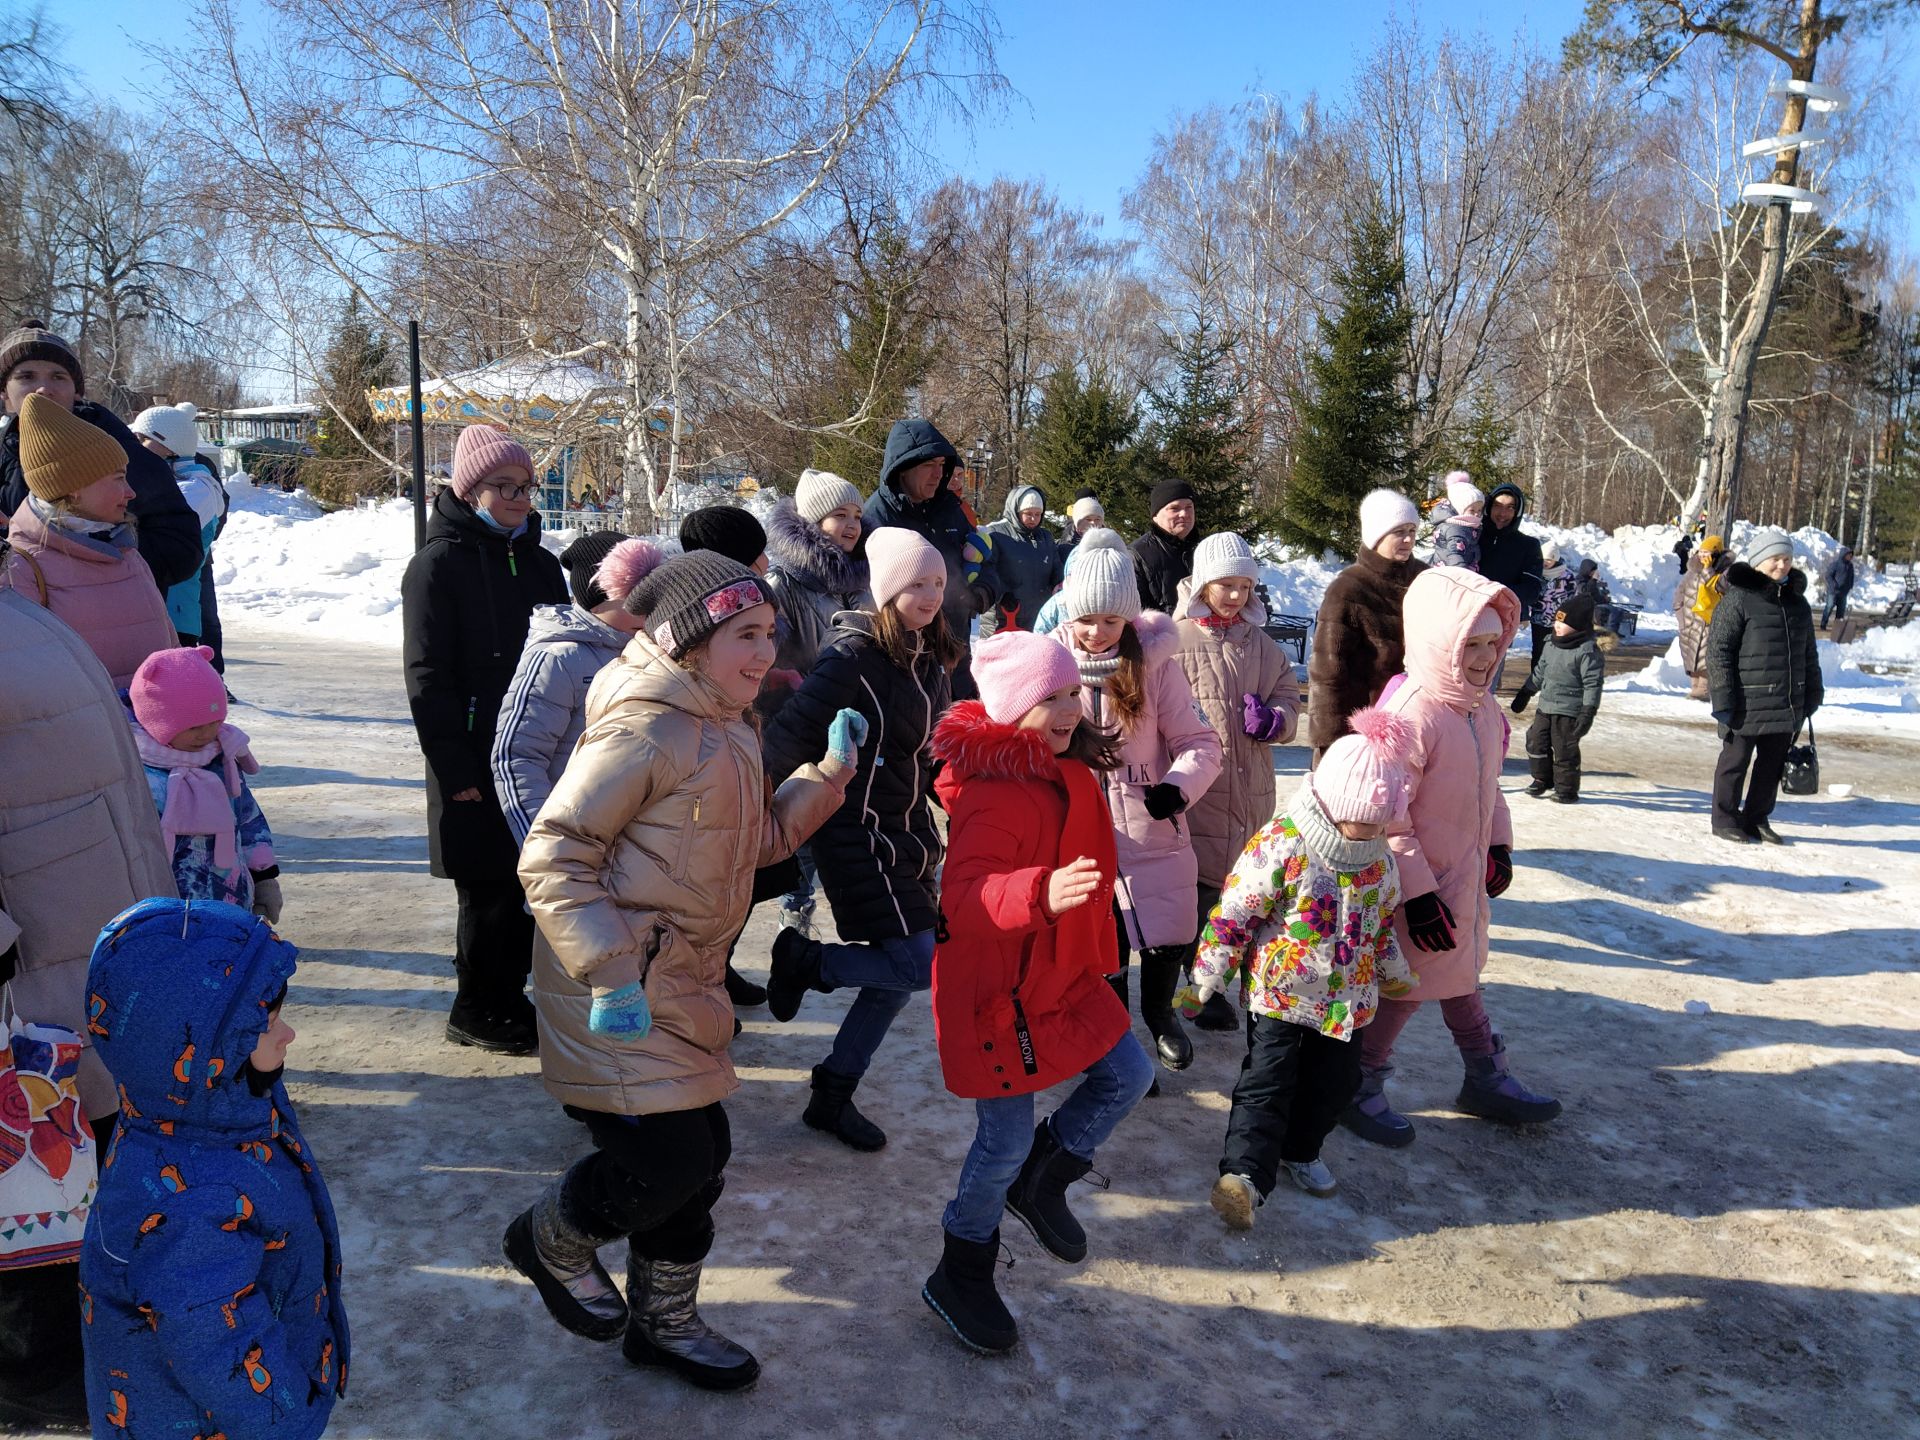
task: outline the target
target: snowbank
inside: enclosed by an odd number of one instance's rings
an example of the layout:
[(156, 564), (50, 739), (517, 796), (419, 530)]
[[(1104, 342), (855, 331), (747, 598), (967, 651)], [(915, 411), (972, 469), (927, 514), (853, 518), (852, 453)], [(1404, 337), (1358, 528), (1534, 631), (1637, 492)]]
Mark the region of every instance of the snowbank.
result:
[[(1866, 639), (1843, 647), (1822, 639), (1818, 644), (1825, 698), (1816, 720), (1816, 727), (1835, 731), (1890, 730), (1920, 735), (1920, 674), (1874, 674), (1862, 668), (1861, 660), (1873, 662), (1886, 657), (1860, 653), (1870, 644)], [(1689, 680), (1680, 663), (1678, 640), (1640, 671), (1607, 679), (1608, 705), (1629, 713), (1698, 720), (1708, 718), (1707, 704), (1689, 699)], [(1873, 633), (1895, 637), (1882, 645), (1904, 646), (1906, 655), (1920, 651), (1920, 621), (1898, 630)]]

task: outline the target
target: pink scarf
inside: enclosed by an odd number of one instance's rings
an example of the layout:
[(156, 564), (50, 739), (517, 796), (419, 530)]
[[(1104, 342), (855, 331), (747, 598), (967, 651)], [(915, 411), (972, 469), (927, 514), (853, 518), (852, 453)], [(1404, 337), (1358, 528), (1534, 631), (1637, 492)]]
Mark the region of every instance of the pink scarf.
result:
[[(226, 877), (235, 877), (239, 866), (233, 801), (242, 793), (242, 774), (258, 774), (259, 767), (248, 747), (248, 737), (235, 726), (222, 724), (215, 741), (194, 751), (181, 751), (162, 744), (136, 723), (132, 729), (142, 764), (170, 772), (161, 825), (169, 857), (179, 836), (212, 835), (214, 863)], [(216, 757), (223, 761), (221, 776), (217, 776), (208, 768)]]

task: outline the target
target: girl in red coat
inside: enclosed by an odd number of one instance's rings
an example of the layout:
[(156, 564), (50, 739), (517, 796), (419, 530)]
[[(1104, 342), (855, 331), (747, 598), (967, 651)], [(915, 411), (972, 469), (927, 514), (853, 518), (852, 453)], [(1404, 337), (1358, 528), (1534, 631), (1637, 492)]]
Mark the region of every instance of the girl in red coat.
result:
[[(1070, 652), (1043, 636), (1009, 630), (984, 641), (973, 653), (973, 674), (982, 698), (954, 706), (936, 727), (932, 751), (945, 765), (937, 786), (951, 820), (933, 984), (937, 1042), (947, 1089), (977, 1103), (977, 1132), (945, 1215), (943, 1260), (923, 1288), (923, 1297), (965, 1344), (984, 1353), (1008, 1351), (1018, 1332), (994, 1287), (1001, 1212), (1010, 1210), (1055, 1258), (1074, 1264), (1087, 1255), (1086, 1234), (1065, 1203), (1065, 1188), (1088, 1173), (1096, 1149), (1149, 1089), (1153, 1067), (1130, 1032), (1126, 1008), (1105, 979), (1119, 964), (1110, 912), (1115, 871), (1115, 835), (1096, 772), (1116, 765), (1110, 740), (1082, 718), (1079, 671)], [(1034, 1126), (1034, 1094), (1079, 1074), (1082, 1082), (1052, 1115)]]

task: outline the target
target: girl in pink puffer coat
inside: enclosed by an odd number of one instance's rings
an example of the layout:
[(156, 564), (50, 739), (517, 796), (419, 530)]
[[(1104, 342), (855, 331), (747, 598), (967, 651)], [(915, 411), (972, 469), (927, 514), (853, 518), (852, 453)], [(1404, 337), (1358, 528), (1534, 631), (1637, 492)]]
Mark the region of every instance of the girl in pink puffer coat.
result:
[(1222, 744), (1197, 704), (1178, 658), (1178, 634), (1170, 617), (1142, 610), (1132, 559), (1124, 552), (1094, 551), (1082, 557), (1062, 589), (1066, 623), (1051, 634), (1073, 654), (1081, 674), (1083, 712), (1091, 723), (1118, 734), (1121, 767), (1101, 778), (1115, 829), (1118, 872), (1114, 889), (1121, 965), (1114, 987), (1126, 1001), (1128, 950), (1141, 955), (1141, 1014), (1166, 1068), (1180, 1070), (1192, 1062), (1193, 1048), (1171, 1006), (1183, 963), (1198, 931), (1198, 869), (1191, 834), (1181, 814), (1210, 788), (1222, 767)]
[(1424, 1001), (1437, 1000), (1467, 1069), (1456, 1106), (1469, 1114), (1510, 1123), (1537, 1123), (1559, 1115), (1559, 1101), (1530, 1093), (1507, 1071), (1505, 1051), (1479, 995), (1478, 977), (1489, 956), (1490, 899), (1504, 892), (1512, 877), (1510, 816), (1498, 783), (1507, 747), (1507, 726), (1497, 704), (1489, 703), (1509, 644), (1521, 620), (1520, 602), (1509, 588), (1463, 568), (1424, 571), (1409, 587), (1404, 600), (1405, 680), (1381, 699), (1381, 708), (1410, 722), (1409, 752), (1402, 758), (1410, 780), (1408, 813), (1389, 828), (1389, 845), (1399, 866), (1403, 901), (1395, 926), (1402, 951), (1419, 975), (1419, 984), (1405, 999), (1382, 998), (1375, 1020), (1361, 1035), (1361, 1089), (1342, 1122), (1363, 1138), (1398, 1148), (1413, 1141), (1413, 1125), (1390, 1107), (1384, 1092), (1396, 1038)]

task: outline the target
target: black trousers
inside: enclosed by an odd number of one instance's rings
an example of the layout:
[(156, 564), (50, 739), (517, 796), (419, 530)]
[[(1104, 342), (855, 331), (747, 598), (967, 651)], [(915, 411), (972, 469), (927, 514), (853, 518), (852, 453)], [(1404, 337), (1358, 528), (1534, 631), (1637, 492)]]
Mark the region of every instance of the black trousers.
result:
[(1793, 740), (1789, 733), (1754, 736), (1731, 735), (1725, 738), (1715, 772), (1713, 792), (1713, 829), (1747, 828), (1767, 819), (1774, 808), (1787, 754)]
[(1546, 645), (1554, 635), (1550, 616), (1547, 624), (1536, 621), (1530, 621), (1531, 650), (1530, 673), (1538, 667)]
[[(1167, 1021), (1172, 1011), (1172, 1001), (1179, 987), (1183, 967), (1191, 960), (1192, 946), (1168, 946), (1146, 949), (1140, 953), (1141, 978), (1140, 1015), (1149, 1033), (1157, 1039), (1168, 1028)], [(1129, 967), (1132, 954), (1124, 921), (1116, 904), (1114, 914), (1119, 970), (1108, 980), (1124, 1006), (1129, 1005)]]
[(724, 1189), (723, 1171), (731, 1155), (730, 1125), (724, 1107), (718, 1102), (696, 1109), (627, 1117), (566, 1106), (567, 1113), (587, 1125), (597, 1150), (572, 1166), (562, 1183), (563, 1216), (576, 1228), (609, 1240), (625, 1235), (635, 1258), (682, 1264), (702, 1262), (711, 1248), (714, 1230), (710, 1212)]
[(1342, 1041), (1290, 1022), (1249, 1011), (1246, 1017), (1248, 1050), (1233, 1092), (1226, 1141), (1219, 1172), (1248, 1175), (1263, 1196), (1273, 1190), (1281, 1161), (1308, 1162), (1318, 1158), (1324, 1142), (1357, 1092), (1360, 1081), (1360, 1047), (1357, 1040)]
[[(82, 1325), (80, 1315), (77, 1261), (18, 1270), (0, 1271), (0, 1395), (23, 1398), (43, 1393), (78, 1374), (83, 1364)], [(113, 1114), (89, 1124), (97, 1146), (96, 1161), (104, 1157), (111, 1142), (117, 1118)]]
[(1525, 737), (1526, 752), (1533, 784), (1542, 787), (1552, 787), (1560, 796), (1577, 799), (1581, 777), (1581, 717), (1536, 713)]
[(500, 1012), (525, 1006), (524, 989), (530, 971), (535, 922), (526, 909), (524, 893), (516, 875), (508, 870), (484, 884), (455, 880), (458, 908), (455, 965), (459, 982), (455, 1008), (463, 1011)]

